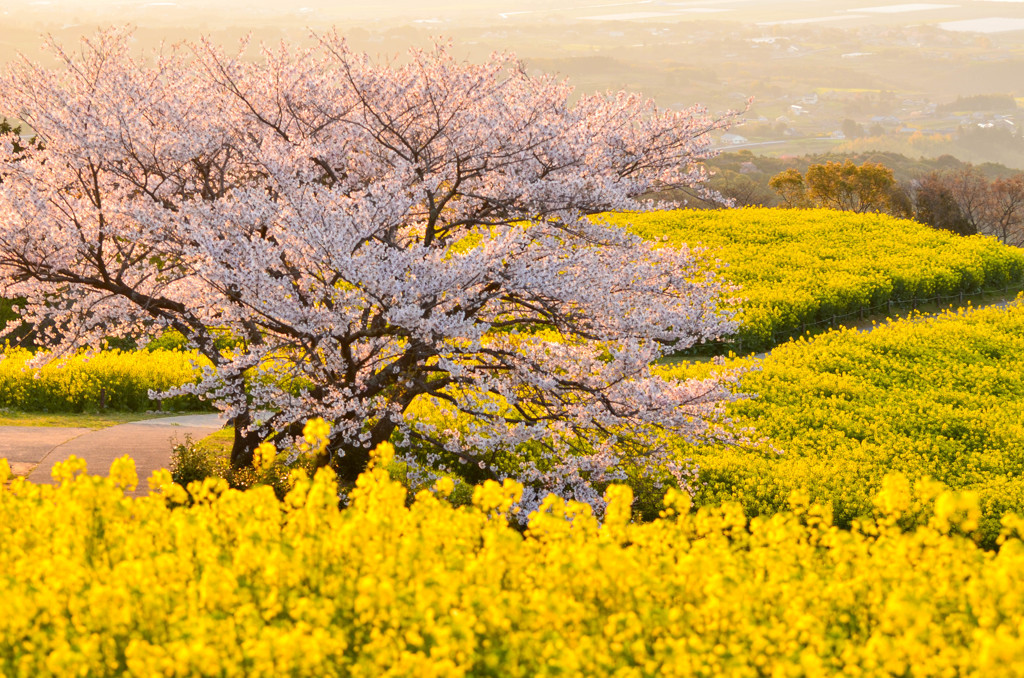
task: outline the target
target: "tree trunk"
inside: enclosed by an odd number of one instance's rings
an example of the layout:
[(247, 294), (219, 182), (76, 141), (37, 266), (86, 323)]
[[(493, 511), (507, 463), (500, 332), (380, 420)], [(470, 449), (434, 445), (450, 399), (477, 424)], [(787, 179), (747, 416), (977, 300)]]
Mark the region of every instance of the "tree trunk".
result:
[(357, 447), (349, 445), (329, 445), (331, 464), (337, 473), (340, 481), (344, 483), (354, 483), (360, 474), (365, 471), (370, 461), (370, 453), (381, 443), (389, 440), (396, 427), (393, 422), (386, 418), (377, 422), (371, 430), (370, 447)]
[(260, 442), (258, 435), (254, 432), (243, 434), (243, 430), (252, 423), (251, 414), (246, 411), (239, 414), (233, 419), (234, 435), (234, 440), (231, 455), (231, 466), (235, 469), (251, 466), (253, 462), (254, 450)]

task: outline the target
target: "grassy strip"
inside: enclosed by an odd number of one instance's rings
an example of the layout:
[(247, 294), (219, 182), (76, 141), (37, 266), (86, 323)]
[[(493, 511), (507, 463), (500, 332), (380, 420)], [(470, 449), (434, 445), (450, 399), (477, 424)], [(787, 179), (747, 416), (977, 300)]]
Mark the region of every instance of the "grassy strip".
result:
[(120, 424), (179, 415), (177, 412), (114, 412), (52, 413), (26, 412), (11, 410), (0, 410), (0, 426), (41, 427), (79, 427), (97, 430)]
[(229, 457), (233, 445), (234, 437), (234, 429), (231, 427), (226, 427), (201, 439), (196, 443), (207, 449), (212, 454), (219, 457)]

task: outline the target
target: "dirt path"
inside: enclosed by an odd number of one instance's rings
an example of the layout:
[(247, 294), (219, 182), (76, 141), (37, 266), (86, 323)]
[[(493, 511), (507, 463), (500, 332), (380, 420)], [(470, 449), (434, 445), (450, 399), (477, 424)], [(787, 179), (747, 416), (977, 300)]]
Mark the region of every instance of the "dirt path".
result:
[(0, 457), (7, 458), (15, 475), (27, 475), (29, 480), (40, 483), (52, 483), (51, 472), (54, 465), (74, 455), (86, 461), (89, 472), (106, 476), (113, 460), (128, 453), (135, 461), (140, 482), (137, 493), (144, 494), (148, 491), (146, 480), (153, 471), (168, 466), (174, 446), (185, 441), (189, 436), (197, 440), (220, 429), (222, 425), (218, 414), (198, 414), (154, 419), (122, 424), (98, 430), (80, 428), (0, 426)]

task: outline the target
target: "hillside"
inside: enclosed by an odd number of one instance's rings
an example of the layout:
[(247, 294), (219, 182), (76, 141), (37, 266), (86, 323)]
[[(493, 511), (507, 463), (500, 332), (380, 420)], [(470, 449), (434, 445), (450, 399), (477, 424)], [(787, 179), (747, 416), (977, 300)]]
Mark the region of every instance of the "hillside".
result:
[(1024, 250), (1003, 246), (994, 239), (981, 236), (964, 237), (884, 215), (842, 213), (826, 210), (789, 210), (748, 208), (737, 210), (655, 212), (612, 216), (613, 222), (627, 225), (643, 237), (706, 248), (709, 257), (722, 261), (721, 275), (740, 287), (736, 294), (742, 298), (741, 329), (730, 347), (736, 350), (761, 350), (811, 329), (837, 326), (869, 315), (888, 314), (895, 308), (932, 303), (957, 303), (986, 291), (1010, 292), (1024, 286)]

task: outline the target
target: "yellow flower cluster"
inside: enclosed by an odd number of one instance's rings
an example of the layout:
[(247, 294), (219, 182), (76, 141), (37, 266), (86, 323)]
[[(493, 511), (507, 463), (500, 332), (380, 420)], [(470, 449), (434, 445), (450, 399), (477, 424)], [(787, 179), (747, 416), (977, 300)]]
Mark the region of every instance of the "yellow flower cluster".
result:
[(639, 236), (708, 247), (708, 255), (724, 262), (723, 277), (740, 286), (739, 295), (744, 299), (739, 336), (745, 348), (762, 348), (783, 339), (803, 326), (874, 307), (885, 309), (887, 302), (957, 295), (982, 290), (997, 290), (1024, 282), (1024, 252), (980, 235), (966, 238), (886, 215), (842, 213), (826, 209), (798, 210), (747, 208), (739, 210), (663, 211), (638, 214), (606, 215), (614, 222), (628, 224)]
[[(1024, 337), (1024, 299), (1006, 307), (946, 313), (936, 318), (889, 322), (869, 332), (837, 331), (779, 346), (742, 379), (738, 389), (754, 397), (729, 405), (737, 425), (755, 427), (759, 434), (768, 437), (783, 454), (732, 447), (686, 448), (679, 453), (693, 458), (701, 468), (698, 505), (738, 500), (750, 515), (769, 514), (781, 509), (793, 489), (806, 488), (816, 502), (832, 502), (839, 525), (872, 511), (871, 498), (888, 472), (899, 471), (914, 479), (930, 477), (952, 488), (977, 492), (982, 512), (980, 538), (990, 545), (999, 533), (999, 518), (1009, 510), (1024, 514)], [(678, 376), (697, 375), (711, 368), (693, 364), (665, 371)]]
[[(101, 406), (115, 410), (144, 411), (157, 406), (148, 396), (149, 389), (161, 391), (196, 380), (198, 375), (194, 365), (200, 360), (195, 353), (162, 350), (130, 352), (107, 350), (89, 356), (82, 354), (35, 369), (26, 365), (33, 355), (29, 350), (8, 348), (0, 362), (0, 406), (29, 411), (77, 412), (98, 410)], [(173, 410), (205, 409), (209, 406), (190, 395), (168, 399), (163, 406)]]
[[(361, 476), (346, 508), (338, 509), (338, 487), (328, 471), (297, 480), (283, 503), (266, 487), (244, 492), (227, 489), (222, 480), (191, 484), (187, 492), (161, 471), (150, 480), (157, 491), (136, 500), (123, 494), (137, 482), (131, 460), (120, 460), (107, 478), (87, 476), (78, 460), (57, 467), (58, 487), (0, 482), (0, 676), (65, 676), (742, 676), (1021, 675), (1024, 671), (1024, 519), (1006, 517), (999, 551), (983, 550), (965, 535), (977, 524), (977, 498), (892, 476), (875, 500), (875, 514), (845, 530), (833, 526), (829, 510), (794, 492), (785, 512), (748, 521), (737, 504), (691, 511), (688, 495), (669, 491), (660, 519), (646, 524), (630, 523), (631, 491), (621, 486), (609, 488), (606, 522), (599, 526), (586, 506), (549, 498), (522, 535), (504, 519), (521, 488), (490, 482), (476, 489), (473, 506), (457, 508), (427, 490), (408, 503), (405, 490), (378, 465)], [(909, 533), (898, 526), (904, 512), (915, 510), (929, 514), (920, 528)]]

